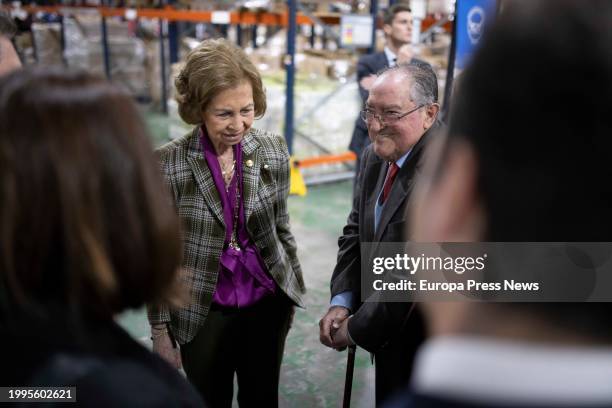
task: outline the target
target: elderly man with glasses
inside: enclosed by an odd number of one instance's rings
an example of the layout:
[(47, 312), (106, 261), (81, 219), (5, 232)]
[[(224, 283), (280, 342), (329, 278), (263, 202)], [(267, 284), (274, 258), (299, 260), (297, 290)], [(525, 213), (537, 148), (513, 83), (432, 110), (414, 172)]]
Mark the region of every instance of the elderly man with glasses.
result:
[(437, 78), (431, 67), (420, 62), (390, 68), (380, 74), (374, 82), (361, 115), (367, 125), (371, 144), (363, 153), (352, 209), (340, 238), (337, 262), (331, 281), (331, 306), (320, 322), (320, 340), (324, 345), (340, 350), (355, 344), (374, 354), (376, 377), (376, 401), (378, 405), (409, 381), (414, 353), (424, 337), (423, 316), (408, 303), (360, 302), (361, 264), (374, 254), (362, 254), (361, 244), (375, 242), (401, 242), (409, 239), (402, 234), (406, 229), (405, 208), (410, 198), (414, 179), (418, 173), (424, 148), (438, 124), (437, 115), (439, 110)]

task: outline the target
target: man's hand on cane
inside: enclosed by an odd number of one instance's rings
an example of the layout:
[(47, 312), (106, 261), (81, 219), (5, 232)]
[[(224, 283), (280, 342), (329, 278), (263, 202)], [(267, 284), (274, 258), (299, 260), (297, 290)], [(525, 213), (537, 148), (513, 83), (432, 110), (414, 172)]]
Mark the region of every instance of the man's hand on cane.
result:
[(341, 327), (341, 323), (348, 319), (349, 311), (347, 308), (340, 306), (332, 306), (319, 322), (320, 332), (320, 339), (321, 343), (331, 348), (336, 348), (334, 341), (334, 336), (336, 335), (336, 331)]
[(332, 331), (333, 347), (338, 351), (344, 351), (347, 347), (355, 344), (350, 338), (348, 334), (348, 322), (351, 318), (347, 318), (340, 323), (332, 323)]

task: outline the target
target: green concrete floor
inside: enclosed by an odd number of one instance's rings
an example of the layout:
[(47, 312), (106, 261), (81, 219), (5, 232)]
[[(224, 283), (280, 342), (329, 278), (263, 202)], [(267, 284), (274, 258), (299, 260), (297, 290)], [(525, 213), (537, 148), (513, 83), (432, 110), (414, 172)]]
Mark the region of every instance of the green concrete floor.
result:
[[(335, 262), (338, 238), (349, 211), (351, 203), (352, 181), (310, 187), (306, 197), (291, 196), (288, 203), (292, 229), (298, 244), (298, 255), (301, 263), (308, 292), (306, 296), (306, 309), (297, 311), (293, 325), (287, 339), (281, 374), (280, 406), (293, 408), (328, 407), (340, 407), (342, 400), (347, 353), (329, 349), (321, 345), (318, 338), (318, 321), (327, 309), (329, 302), (329, 281)], [(369, 354), (362, 350), (358, 350), (353, 384), (352, 407), (374, 407), (374, 371)], [(125, 312), (118, 320), (134, 337), (148, 344), (148, 326), (144, 310)], [(167, 125), (165, 118), (161, 115), (147, 113), (146, 118), (151, 128), (154, 144), (158, 145), (165, 140)]]

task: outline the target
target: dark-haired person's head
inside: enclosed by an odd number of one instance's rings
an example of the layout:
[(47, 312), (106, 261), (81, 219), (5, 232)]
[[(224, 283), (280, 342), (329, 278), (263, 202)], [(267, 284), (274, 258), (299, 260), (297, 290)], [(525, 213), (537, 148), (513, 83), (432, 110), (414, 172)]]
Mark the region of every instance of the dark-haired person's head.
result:
[(177, 217), (166, 194), (145, 126), (137, 108), (128, 95), (105, 81), (81, 72), (33, 69), (14, 72), (0, 79), (0, 286), (3, 314), (13, 317), (22, 313), (42, 317), (58, 309), (74, 311), (78, 317), (108, 318), (125, 309), (142, 306), (145, 302), (159, 300), (172, 285), (181, 254)]
[(0, 10), (0, 76), (4, 75), (21, 67), (21, 62), (13, 45), (12, 39), (16, 32), (16, 26), (8, 14)]
[(484, 239), (491, 241), (607, 241), (612, 223), (612, 186), (602, 181), (610, 179), (612, 172), (607, 157), (612, 147), (612, 52), (608, 47), (612, 34), (612, 4), (605, 0), (591, 2), (589, 8), (574, 0), (524, 1), (510, 2), (462, 79), (461, 91), (454, 103), (454, 111), (449, 130), (450, 142), (465, 142), (471, 147), (477, 162), (476, 190), (486, 214)]
[[(438, 169), (431, 169), (431, 178), (413, 212), (413, 237), (424, 242), (481, 241), (508, 242), (576, 242), (611, 241), (612, 221), (612, 168), (608, 157), (612, 148), (612, 30), (612, 1), (594, 0), (586, 8), (583, 2), (572, 0), (526, 1), (509, 1), (462, 76), (459, 94), (455, 95), (446, 144), (439, 149)], [(470, 308), (473, 313), (493, 313), (486, 324), (498, 322), (496, 329), (511, 322), (535, 321), (540, 328), (551, 327), (576, 336), (612, 340), (609, 318), (612, 308), (609, 304), (566, 304), (478, 305)]]
[(405, 3), (397, 3), (387, 8), (383, 13), (383, 31), (388, 41), (394, 44), (394, 46), (398, 48), (402, 45), (407, 44), (411, 41), (412, 31), (412, 23), (413, 21), (411, 7)]
[(409, 4), (403, 2), (397, 3), (392, 5), (383, 11), (383, 23), (386, 25), (391, 25), (394, 19), (398, 13), (405, 12), (411, 13), (412, 11)]

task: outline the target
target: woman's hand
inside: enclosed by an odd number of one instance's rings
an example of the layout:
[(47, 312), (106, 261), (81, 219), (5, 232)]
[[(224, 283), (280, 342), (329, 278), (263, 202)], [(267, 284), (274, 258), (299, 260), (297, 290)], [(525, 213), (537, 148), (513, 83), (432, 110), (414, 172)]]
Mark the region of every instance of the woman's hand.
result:
[(179, 349), (174, 347), (170, 338), (169, 334), (166, 332), (162, 334), (156, 334), (153, 338), (153, 351), (157, 353), (173, 367), (177, 369), (181, 369), (182, 365), (181, 357)]

